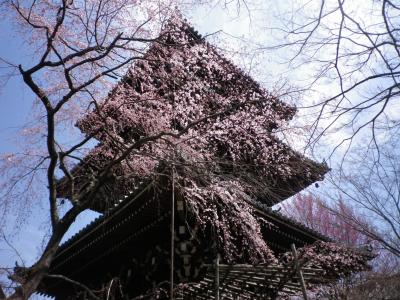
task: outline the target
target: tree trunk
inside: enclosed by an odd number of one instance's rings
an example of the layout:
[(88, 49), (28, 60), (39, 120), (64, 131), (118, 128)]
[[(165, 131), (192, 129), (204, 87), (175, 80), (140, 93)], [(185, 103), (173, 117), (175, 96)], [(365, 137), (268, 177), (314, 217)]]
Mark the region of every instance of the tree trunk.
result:
[(20, 283), (13, 294), (9, 296), (6, 300), (16, 299), (27, 300), (34, 293), (35, 293), (42, 280), (48, 273), (52, 261), (63, 236), (75, 219), (76, 215), (82, 210), (72, 208), (61, 221), (59, 221), (51, 236), (41, 257), (34, 265), (28, 268), (15, 268), (12, 276), (14, 281)]
[[(16, 288), (14, 293), (6, 299), (14, 299), (27, 300), (34, 293), (35, 293), (44, 276), (47, 274), (56, 249), (57, 249), (57, 245), (54, 245), (49, 251), (45, 252), (40, 260), (34, 265), (29, 268), (23, 269), (21, 273), (22, 277), (18, 274), (14, 274), (13, 276), (18, 277), (17, 281), (21, 282), (20, 286)], [(25, 279), (24, 274), (26, 277)]]

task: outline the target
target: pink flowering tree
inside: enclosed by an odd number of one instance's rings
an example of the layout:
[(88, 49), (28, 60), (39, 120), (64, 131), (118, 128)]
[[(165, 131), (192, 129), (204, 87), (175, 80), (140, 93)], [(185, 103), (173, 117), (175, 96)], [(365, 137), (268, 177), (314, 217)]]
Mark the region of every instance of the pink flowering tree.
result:
[[(312, 164), (276, 138), (274, 129), (284, 127), (286, 122), (293, 116), (294, 110), (261, 88), (248, 77), (218, 54), (213, 47), (204, 42), (187, 24), (178, 18), (173, 18), (166, 26), (168, 32), (164, 42), (172, 47), (154, 44), (145, 55), (144, 60), (131, 69), (121, 82), (110, 94), (108, 98), (78, 122), (79, 128), (88, 135), (93, 134), (100, 142), (73, 171), (73, 176), (79, 180), (64, 179), (60, 188), (60, 193), (73, 201), (80, 201), (75, 195), (88, 182), (87, 177), (97, 178), (105, 169), (119, 179), (102, 182), (108, 187), (93, 195), (96, 209), (105, 210), (133, 187), (139, 187), (144, 179), (153, 179), (161, 190), (170, 189), (172, 177), (179, 193), (185, 198), (191, 212), (201, 229), (212, 228), (216, 233), (218, 250), (227, 262), (236, 262), (242, 260), (253, 263), (277, 262), (261, 234), (261, 226), (252, 209), (252, 202), (267, 198), (274, 199), (274, 189), (288, 182), (299, 182), (299, 176), (308, 183), (318, 179), (327, 169), (322, 165)], [(321, 243), (302, 250), (321, 255), (304, 255), (304, 264), (325, 268), (331, 277), (337, 278), (366, 268), (369, 257), (338, 245)], [(145, 144), (140, 142), (163, 133), (168, 133), (156, 140), (150, 140)], [(114, 160), (125, 153), (125, 148), (134, 150), (125, 155), (126, 160)]]
[(282, 204), (282, 208), (284, 213), (303, 223), (307, 226), (337, 241), (350, 246), (357, 246), (366, 244), (368, 240), (368, 237), (360, 232), (348, 221), (341, 216), (345, 215), (350, 216), (367, 226), (367, 220), (356, 214), (356, 212), (347, 204), (341, 198), (333, 208), (320, 199), (311, 194), (299, 193), (292, 200)]
[[(396, 201), (393, 191), (393, 186), (386, 189), (382, 188), (381, 193), (377, 193), (378, 185), (389, 185), (396, 181), (388, 177), (395, 173), (386, 172), (387, 177), (379, 176), (369, 173), (374, 180), (375, 185), (367, 185), (365, 181), (357, 181), (358, 177), (342, 176), (343, 180), (347, 180), (345, 185), (340, 188), (339, 180), (335, 185), (343, 194), (348, 200), (347, 204), (343, 198), (329, 203), (318, 198), (310, 194), (298, 194), (292, 200), (282, 204), (283, 212), (310, 227), (342, 243), (352, 246), (357, 246), (369, 244), (377, 249), (383, 249), (382, 257), (393, 255), (393, 258), (398, 257), (398, 246), (396, 226), (392, 222), (391, 218), (396, 222), (396, 210), (386, 216), (384, 212), (389, 212), (388, 208), (392, 205), (391, 200)], [(369, 169), (364, 169), (358, 173), (363, 174)], [(387, 197), (384, 193), (391, 193), (392, 197)], [(368, 198), (372, 196), (376, 197), (373, 200)], [(365, 204), (365, 206), (357, 205), (358, 204)], [(353, 200), (360, 199), (359, 202)], [(383, 264), (386, 264), (384, 259)]]
[[(88, 106), (90, 102), (95, 102), (105, 96), (107, 91), (132, 63), (142, 57), (150, 42), (156, 42), (162, 22), (170, 13), (169, 8), (174, 5), (167, 1), (153, 5), (147, 1), (125, 0), (102, 1), (98, 0), (73, 1), (69, 0), (52, 1), (45, 0), (7, 0), (0, 3), (1, 15), (7, 18), (24, 44), (31, 60), (29, 66), (1, 58), (2, 79), (16, 75), (20, 77), (36, 98), (37, 118), (22, 130), (22, 134), (28, 141), (23, 149), (17, 153), (1, 154), (0, 161), (0, 201), (2, 216), (2, 224), (6, 223), (8, 214), (13, 214), (13, 207), (21, 207), (22, 212), (28, 206), (38, 203), (40, 198), (45, 197), (47, 201), (50, 232), (42, 252), (36, 263), (29, 267), (17, 267), (13, 270), (7, 270), (10, 278), (13, 282), (10, 299), (27, 299), (34, 293), (48, 270), (60, 242), (66, 232), (78, 215), (88, 207), (87, 201), (83, 200), (78, 203), (74, 203), (69, 210), (63, 209), (57, 199), (57, 177), (70, 176), (70, 157), (82, 157), (82, 152), (93, 136), (89, 135), (76, 141), (76, 135), (70, 138), (67, 129)], [(90, 190), (86, 190), (86, 199), (90, 198)]]
[[(298, 254), (299, 264), (304, 267), (314, 267), (323, 269), (325, 274), (325, 279), (330, 279), (334, 278), (338, 279), (360, 271), (364, 271), (370, 268), (365, 263), (374, 257), (370, 252), (359, 249), (345, 248), (336, 243), (328, 242), (318, 242), (312, 245), (306, 246), (300, 249)], [(292, 253), (286, 253), (280, 260), (287, 262), (292, 262), (293, 258)]]
[[(111, 195), (121, 197), (147, 178), (162, 182), (155, 176), (163, 165), (174, 169), (178, 190), (185, 198), (195, 219), (204, 228), (211, 226), (215, 229), (219, 238), (219, 249), (230, 262), (245, 256), (253, 262), (270, 260), (272, 255), (261, 235), (260, 225), (253, 214), (249, 203), (255, 198), (263, 196), (263, 186), (271, 187), (276, 179), (287, 180), (302, 173), (310, 179), (318, 177), (311, 169), (292, 169), (295, 153), (273, 136), (273, 128), (281, 127), (293, 116), (294, 110), (261, 88), (245, 74), (236, 68), (193, 32), (189, 26), (177, 18), (170, 20), (165, 29), (168, 34), (157, 44), (153, 44), (142, 61), (129, 71), (122, 81), (110, 94), (106, 101), (95, 106), (95, 110), (78, 121), (79, 128), (89, 136), (95, 136), (100, 142), (74, 171), (75, 178), (91, 176), (98, 178), (98, 171), (116, 174), (120, 179), (111, 182), (108, 191), (95, 194), (101, 210), (113, 204)], [(64, 180), (61, 192), (73, 201), (81, 201), (75, 198), (76, 191), (87, 181)], [(159, 188), (170, 187), (165, 184)]]
[[(399, 261), (395, 251), (391, 251), (391, 247), (386, 247), (382, 240), (388, 240), (387, 236), (383, 234), (384, 222), (380, 226), (374, 226), (370, 219), (370, 214), (362, 215), (349, 205), (355, 203), (352, 201), (346, 204), (342, 198), (330, 205), (318, 198), (310, 194), (298, 194), (289, 202), (284, 203), (282, 206), (284, 213), (303, 223), (309, 227), (353, 248), (358, 248), (362, 249), (366, 247), (373, 250), (375, 257), (370, 264), (372, 268), (369, 272), (365, 272), (347, 277), (347, 278), (329, 286), (329, 288), (324, 287), (317, 292), (322, 296), (323, 295), (332, 299), (341, 299), (347, 295), (353, 295), (357, 290), (359, 285), (365, 284), (367, 290), (362, 292), (366, 295), (372, 291), (373, 286), (382, 280), (379, 284), (386, 293), (390, 294), (382, 279), (387, 278), (389, 283), (393, 274), (398, 273), (399, 267)], [(339, 254), (341, 260), (346, 258), (346, 255)], [(344, 191), (349, 192), (348, 186)], [(313, 254), (308, 257), (315, 257)], [(361, 193), (361, 189), (357, 191)]]
[[(207, 43), (199, 43), (199, 38), (178, 17), (170, 19), (169, 2), (163, 7), (147, 5), (147, 1), (104, 1), (98, 0), (76, 1), (29, 1), (9, 0), (0, 6), (4, 15), (9, 15), (31, 49), (33, 62), (30, 66), (2, 60), (7, 70), (18, 73), (36, 97), (41, 117), (36, 123), (22, 131), (31, 139), (28, 147), (20, 154), (6, 154), (1, 156), (1, 204), (5, 212), (22, 198), (33, 204), (36, 196), (47, 195), (49, 211), (50, 233), (39, 259), (32, 266), (15, 268), (9, 271), (14, 290), (9, 299), (27, 299), (33, 294), (47, 273), (62, 238), (78, 215), (90, 207), (111, 180), (117, 179), (115, 187), (124, 192), (138, 185), (138, 177), (150, 178), (155, 176), (163, 163), (175, 170), (180, 193), (185, 195), (198, 222), (217, 229), (221, 249), (229, 260), (239, 257), (241, 245), (249, 245), (247, 256), (256, 261), (269, 261), (275, 259), (260, 234), (260, 226), (246, 201), (254, 185), (247, 184), (243, 178), (263, 175), (270, 180), (277, 176), (287, 179), (304, 170), (293, 171), (289, 166), (294, 155), (287, 146), (277, 143), (272, 134), (273, 129), (284, 125), (294, 114), (294, 110), (263, 90), (247, 76), (230, 65), (223, 67), (226, 62)], [(65, 142), (65, 127), (79, 118), (78, 127), (86, 134), (78, 143)], [(106, 101), (101, 101), (116, 78), (125, 73), (128, 68), (129, 72), (112, 91)], [(87, 143), (95, 139), (101, 142), (82, 160)], [(63, 209), (58, 198), (67, 196), (72, 205)], [(28, 193), (32, 187), (44, 186), (48, 188), (39, 190), (39, 194)], [(92, 112), (81, 120), (82, 112), (88, 108)], [(312, 180), (313, 172), (307, 169), (305, 174)], [(168, 15), (169, 21), (167, 25), (160, 26)], [(85, 174), (86, 181), (81, 180), (80, 174)], [(241, 176), (231, 176), (233, 170)], [(58, 178), (63, 178), (60, 189)], [(221, 214), (215, 215), (214, 210), (220, 210)], [(164, 28), (160, 35), (157, 28)], [(29, 147), (34, 144), (45, 147)], [(129, 68), (135, 61), (135, 68)]]
[[(297, 190), (321, 178), (327, 170), (326, 166), (311, 162), (292, 150), (275, 136), (276, 128), (284, 129), (296, 110), (263, 89), (248, 76), (233, 66), (176, 14), (169, 12), (170, 3), (154, 7), (146, 1), (135, 0), (37, 1), (8, 0), (0, 8), (15, 18), (16, 25), (32, 48), (33, 64), (28, 67), (6, 61), (7, 67), (17, 72), (36, 97), (42, 116), (40, 126), (27, 128), (26, 132), (45, 148), (31, 147), (22, 155), (8, 154), (1, 157), (2, 188), (1, 203), (5, 208), (19, 199), (20, 195), (26, 195), (34, 202), (33, 194), (27, 194), (25, 189), (44, 182), (50, 221), (50, 234), (43, 251), (36, 263), (28, 267), (17, 267), (9, 272), (15, 287), (8, 299), (27, 299), (36, 291), (48, 271), (61, 240), (78, 215), (90, 208), (105, 211), (117, 200), (141, 185), (143, 180), (154, 180), (162, 190), (170, 188), (172, 179), (179, 195), (184, 196), (195, 220), (203, 228), (212, 227), (216, 233), (218, 248), (228, 262), (238, 261), (242, 256), (252, 263), (277, 261), (261, 235), (261, 226), (251, 207), (252, 200), (267, 199), (273, 204), (292, 193), (291, 187)], [(64, 142), (65, 126), (74, 120), (84, 135), (77, 143)], [(119, 76), (123, 77), (106, 97), (105, 93)], [(68, 198), (72, 207), (62, 207), (60, 198)], [(98, 142), (89, 152), (85, 149), (89, 142)], [(64, 278), (82, 288), (80, 283)]]

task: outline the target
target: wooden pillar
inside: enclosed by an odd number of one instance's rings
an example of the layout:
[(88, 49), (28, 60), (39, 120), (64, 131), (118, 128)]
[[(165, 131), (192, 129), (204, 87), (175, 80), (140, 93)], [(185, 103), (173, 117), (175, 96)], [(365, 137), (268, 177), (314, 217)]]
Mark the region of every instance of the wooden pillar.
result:
[(219, 288), (219, 254), (217, 254), (217, 256), (215, 260), (215, 300), (219, 300), (220, 299)]
[(171, 250), (170, 257), (171, 262), (170, 275), (170, 299), (173, 300), (174, 298), (174, 253), (175, 247), (174, 243), (175, 235), (175, 176), (174, 167), (172, 167), (172, 186), (171, 207), (171, 247), (170, 252)]
[(296, 271), (299, 278), (300, 283), (302, 290), (304, 300), (308, 300), (304, 278), (298, 261), (298, 257), (296, 249), (295, 244), (292, 244), (291, 247), (293, 255)]

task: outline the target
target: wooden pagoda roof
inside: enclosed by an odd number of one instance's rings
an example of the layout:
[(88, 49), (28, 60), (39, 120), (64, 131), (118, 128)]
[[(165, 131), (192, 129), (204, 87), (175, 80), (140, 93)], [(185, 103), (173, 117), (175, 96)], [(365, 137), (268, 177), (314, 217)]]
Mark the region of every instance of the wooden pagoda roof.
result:
[[(329, 170), (328, 166), (324, 163), (319, 163), (308, 158), (290, 147), (276, 137), (271, 135), (270, 139), (274, 143), (281, 145), (286, 153), (291, 157), (287, 167), (293, 171), (292, 176), (288, 179), (277, 175), (272, 181), (265, 185), (264, 191), (266, 195), (259, 200), (270, 207), (292, 196), (317, 181), (322, 180), (324, 176)], [(238, 79), (237, 84), (243, 85), (243, 89), (252, 91), (257, 94), (264, 95), (266, 91), (259, 83), (223, 55), (212, 45), (207, 42), (186, 20), (182, 20), (182, 28), (176, 29), (181, 31), (187, 36), (191, 44), (196, 45), (200, 45), (215, 55), (219, 58), (219, 63), (226, 72), (236, 74)], [(90, 208), (101, 213), (105, 212), (123, 195), (119, 194), (120, 188), (112, 189), (116, 182), (111, 182), (107, 185), (112, 187), (107, 192), (102, 191), (98, 193), (98, 199), (93, 200)], [(85, 159), (72, 170), (75, 180), (74, 187), (78, 189), (86, 184), (87, 176), (85, 170), (90, 164)], [(140, 68), (140, 64), (134, 67), (109, 94), (109, 96), (105, 102), (112, 101), (115, 92), (119, 86), (126, 88), (133, 88), (130, 86), (126, 87), (126, 81), (134, 82), (140, 79), (135, 75)], [(274, 107), (288, 120), (292, 119), (296, 109), (292, 106), (274, 97)], [(58, 198), (69, 198), (70, 189), (69, 188), (68, 179), (65, 177), (58, 181)], [(152, 45), (149, 51), (145, 54), (145, 58), (152, 58)], [(308, 176), (304, 174), (303, 170), (307, 170)], [(102, 147), (101, 140), (97, 147)]]
[[(107, 280), (112, 276), (117, 276), (121, 266), (125, 264), (128, 258), (142, 256), (146, 250), (154, 248), (161, 244), (167, 244), (170, 238), (169, 230), (171, 211), (169, 202), (155, 198), (152, 183), (126, 196), (119, 191), (111, 190), (100, 199), (94, 198), (91, 209), (104, 213), (59, 247), (50, 269), (50, 274), (61, 274), (94, 289)], [(291, 154), (290, 165), (296, 166), (299, 171), (289, 181), (278, 177), (270, 187), (268, 196), (258, 200), (264, 205), (253, 205), (258, 215), (267, 221), (268, 225), (263, 226), (262, 232), (267, 244), (275, 253), (289, 252), (291, 244), (301, 247), (319, 241), (329, 241), (330, 239), (285, 216), (269, 207), (293, 195), (314, 182), (321, 179), (328, 170), (326, 165), (315, 162), (296, 152), (287, 145), (284, 149)], [(44, 293), (61, 299), (75, 287), (71, 284), (54, 278), (47, 278), (39, 289)], [(229, 60), (220, 56), (227, 69), (233, 69), (249, 88), (261, 92), (262, 88), (254, 80), (232, 64)], [(87, 177), (80, 169), (84, 169), (86, 165), (80, 164), (73, 170), (74, 176), (79, 181), (75, 185), (76, 189), (85, 184)], [(58, 189), (58, 196), (68, 198), (69, 189), (66, 188), (67, 178), (59, 180)], [(186, 33), (192, 36), (197, 43), (205, 43), (207, 47), (211, 47), (189, 26)], [(286, 282), (287, 289), (295, 289), (296, 279)], [(310, 171), (311, 175), (306, 177), (301, 171), (304, 166)], [(237, 267), (228, 271), (230, 278), (239, 271)], [(273, 269), (260, 270), (264, 276)], [(203, 280), (207, 283), (210, 279), (207, 274)], [(278, 143), (285, 144), (272, 136)], [(229, 287), (237, 283), (227, 283)], [(200, 287), (193, 285), (193, 290)]]

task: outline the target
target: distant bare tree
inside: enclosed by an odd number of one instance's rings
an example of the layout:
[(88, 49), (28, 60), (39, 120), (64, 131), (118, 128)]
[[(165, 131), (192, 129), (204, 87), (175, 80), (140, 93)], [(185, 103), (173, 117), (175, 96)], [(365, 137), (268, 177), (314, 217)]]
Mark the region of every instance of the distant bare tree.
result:
[(334, 210), (332, 211), (337, 214), (347, 222), (356, 230), (368, 237), (371, 241), (375, 241), (385, 249), (400, 259), (400, 173), (399, 154), (393, 149), (396, 149), (393, 144), (386, 145), (380, 144), (380, 161), (378, 164), (374, 158), (367, 157), (363, 154), (355, 154), (351, 155), (352, 168), (348, 170), (344, 170), (333, 176), (331, 182), (335, 188), (339, 191), (345, 201), (351, 204), (359, 213), (364, 215), (368, 223), (368, 226), (359, 221), (350, 214), (344, 213)]
[[(321, 0), (293, 2), (287, 18), (277, 30), (284, 39), (272, 48), (289, 53), (289, 65), (303, 68), (304, 76), (310, 78), (308, 87), (316, 92), (314, 102), (301, 108), (312, 114), (310, 129), (309, 146), (313, 147), (315, 143), (327, 137), (334, 151), (343, 146), (342, 158), (346, 159), (349, 164), (339, 164), (337, 173), (333, 175), (331, 182), (338, 190), (343, 200), (363, 215), (367, 222), (361, 222), (350, 213), (340, 212), (333, 203), (330, 208), (354, 228), (378, 243), (393, 255), (399, 257), (400, 251), (399, 169), (397, 149), (400, 124), (399, 112), (400, 78), (400, 33), (398, 29), (400, 24), (400, 7), (397, 2), (388, 0), (372, 1)], [(330, 191), (331, 200), (338, 201), (339, 197)]]
[(277, 49), (287, 57), (290, 52), (290, 68), (304, 66), (303, 79), (310, 76), (311, 82), (308, 87), (317, 91), (314, 103), (302, 107), (313, 110), (316, 116), (312, 120), (309, 144), (313, 145), (329, 132), (340, 131), (342, 138), (336, 139), (334, 151), (341, 146), (348, 150), (355, 142), (355, 137), (362, 138), (363, 146), (377, 150), (382, 139), (398, 134), (400, 122), (399, 114), (400, 78), (400, 6), (398, 2), (389, 0), (373, 1), (320, 0), (322, 1), (291, 1), (289, 16), (275, 32), (282, 34), (283, 41), (271, 48)]

